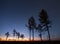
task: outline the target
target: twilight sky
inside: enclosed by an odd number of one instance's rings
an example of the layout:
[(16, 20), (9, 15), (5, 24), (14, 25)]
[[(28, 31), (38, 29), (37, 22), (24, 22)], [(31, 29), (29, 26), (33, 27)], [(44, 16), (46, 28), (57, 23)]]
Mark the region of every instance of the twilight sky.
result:
[[(49, 18), (52, 22), (52, 27), (50, 29), (51, 39), (54, 38), (52, 39), (59, 38), (60, 38), (60, 33), (59, 35), (60, 31), (60, 0), (0, 0), (0, 36), (5, 36), (3, 35), (7, 32), (10, 32), (11, 36), (13, 32), (13, 29), (16, 29), (16, 31), (20, 32), (20, 33), (25, 35), (25, 37), (28, 37), (29, 36), (28, 29), (29, 28), (25, 27), (25, 24), (27, 24), (28, 18), (32, 16), (34, 16), (35, 19), (37, 24), (38, 24), (39, 20), (38, 19), (39, 11), (40, 13), (41, 9), (45, 9), (47, 11)], [(47, 34), (48, 33), (44, 33), (43, 35), (44, 37), (42, 38), (45, 38)], [(36, 32), (35, 35), (35, 37), (38, 37), (38, 32)]]

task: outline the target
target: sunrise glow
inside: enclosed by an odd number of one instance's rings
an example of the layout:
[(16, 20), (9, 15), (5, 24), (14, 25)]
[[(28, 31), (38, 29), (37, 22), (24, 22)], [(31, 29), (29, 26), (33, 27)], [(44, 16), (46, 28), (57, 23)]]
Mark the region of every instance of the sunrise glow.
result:
[(3, 39), (2, 37), (0, 41), (29, 41), (28, 38), (23, 38), (25, 39), (19, 38), (20, 39), (16, 38), (10, 37), (6, 40), (6, 37), (3, 37)]
[[(29, 38), (22, 38), (24, 39), (20, 38), (19, 39), (17, 38), (10, 37), (6, 40), (6, 37), (1, 37), (0, 40), (1, 41), (29, 41)], [(40, 41), (40, 38), (35, 38), (34, 41)]]

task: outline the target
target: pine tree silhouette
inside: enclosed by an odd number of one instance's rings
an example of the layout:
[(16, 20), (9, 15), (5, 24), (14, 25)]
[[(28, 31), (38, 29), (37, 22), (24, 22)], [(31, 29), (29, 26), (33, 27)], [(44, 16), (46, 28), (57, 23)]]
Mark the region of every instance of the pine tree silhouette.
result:
[(16, 32), (16, 36), (18, 37), (18, 41), (20, 37), (20, 33), (18, 32)]
[(6, 41), (9, 36), (10, 35), (8, 31), (6, 34), (5, 32), (6, 39)]
[(36, 26), (35, 20), (33, 16), (29, 18), (28, 21), (28, 25), (26, 25), (29, 29), (29, 40), (31, 40), (31, 31), (32, 33), (32, 39), (34, 42), (34, 30)]
[(48, 18), (47, 12), (43, 9), (42, 9), (39, 15), (39, 21), (41, 22), (41, 26), (42, 24), (44, 28), (45, 25), (46, 30), (48, 33), (49, 41), (50, 39), (49, 27), (50, 22)]
[(24, 34), (22, 34), (19, 36), (23, 39), (24, 38)]
[(29, 22), (30, 28), (31, 26), (32, 35), (32, 39), (34, 42), (34, 29), (36, 26), (35, 20), (33, 16), (31, 18), (30, 16)]
[(13, 39), (16, 35), (16, 31), (17, 30), (13, 29)]

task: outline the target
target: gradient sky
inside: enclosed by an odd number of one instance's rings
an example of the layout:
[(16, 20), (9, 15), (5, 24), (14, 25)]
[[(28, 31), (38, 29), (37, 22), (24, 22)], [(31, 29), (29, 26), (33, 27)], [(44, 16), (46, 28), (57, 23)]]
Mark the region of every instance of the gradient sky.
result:
[[(25, 35), (25, 37), (28, 37), (29, 36), (28, 29), (29, 28), (25, 27), (25, 24), (27, 24), (28, 18), (32, 16), (35, 16), (33, 17), (35, 18), (37, 25), (39, 21), (38, 20), (39, 11), (40, 13), (41, 9), (45, 9), (47, 11), (49, 18), (52, 22), (52, 27), (50, 29), (51, 38), (55, 39), (56, 38), (60, 38), (60, 33), (59, 35), (60, 31), (60, 0), (0, 0), (0, 36), (5, 36), (3, 35), (7, 32), (10, 32), (11, 36), (13, 32), (13, 29), (16, 29), (16, 31), (20, 32), (20, 33)], [(38, 32), (36, 32), (35, 35), (35, 37), (38, 37)], [(46, 33), (47, 34), (43, 34), (43, 36), (48, 34)]]

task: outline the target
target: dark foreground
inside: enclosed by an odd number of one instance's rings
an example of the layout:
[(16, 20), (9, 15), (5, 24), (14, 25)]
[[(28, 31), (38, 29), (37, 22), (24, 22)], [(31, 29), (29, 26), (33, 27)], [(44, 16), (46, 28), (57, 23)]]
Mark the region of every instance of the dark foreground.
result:
[(60, 41), (0, 41), (0, 44), (60, 44)]

